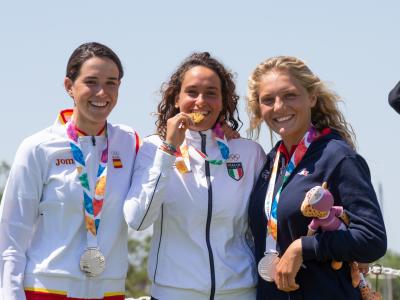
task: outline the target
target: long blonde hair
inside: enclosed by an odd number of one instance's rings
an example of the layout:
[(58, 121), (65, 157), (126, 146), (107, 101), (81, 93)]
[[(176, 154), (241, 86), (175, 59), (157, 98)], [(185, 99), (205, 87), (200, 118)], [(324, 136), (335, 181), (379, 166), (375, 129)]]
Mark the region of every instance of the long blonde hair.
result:
[(311, 95), (316, 97), (316, 104), (311, 111), (311, 121), (318, 131), (324, 128), (329, 127), (336, 130), (345, 141), (354, 149), (356, 145), (355, 135), (352, 127), (345, 119), (338, 107), (338, 104), (341, 100), (339, 96), (328, 88), (325, 83), (320, 80), (306, 65), (303, 61), (297, 58), (289, 56), (276, 56), (268, 59), (258, 65), (249, 78), (248, 84), (247, 105), (247, 110), (250, 120), (250, 124), (249, 133), (250, 137), (259, 138), (260, 127), (263, 120), (260, 109), (259, 96), (259, 87), (262, 77), (267, 73), (274, 70), (287, 72), (297, 80), (307, 91)]

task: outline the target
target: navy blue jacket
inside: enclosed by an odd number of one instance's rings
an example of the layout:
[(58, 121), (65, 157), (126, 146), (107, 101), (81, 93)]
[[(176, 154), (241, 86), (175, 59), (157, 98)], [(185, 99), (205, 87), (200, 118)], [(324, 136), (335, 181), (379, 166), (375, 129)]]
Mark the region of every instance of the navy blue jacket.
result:
[(389, 103), (396, 112), (400, 114), (400, 82), (398, 82), (396, 86), (390, 91), (388, 98)]
[[(279, 291), (274, 283), (267, 282), (260, 278), (257, 288), (257, 300), (263, 300), (298, 299), (319, 300), (361, 299), (359, 290), (352, 287), (349, 264), (344, 263), (342, 268), (336, 271), (332, 269), (330, 264), (332, 260), (345, 261), (372, 262), (384, 255), (387, 245), (385, 228), (378, 202), (371, 182), (369, 169), (364, 159), (352, 150), (346, 142), (336, 132), (332, 131), (311, 144), (307, 152), (299, 164), (294, 170), (283, 188), (278, 205), (278, 250), (282, 255), (291, 243), (298, 238), (302, 238), (303, 256), (305, 268), (301, 267), (295, 280), (300, 286), (299, 290), (289, 293)], [(312, 218), (302, 216), (300, 207), (305, 195), (308, 190), (317, 185), (321, 185), (324, 181), (328, 181), (328, 188), (335, 198), (335, 205), (343, 206), (350, 218), (350, 223), (346, 231), (317, 232), (314, 236), (307, 237), (307, 228)], [(266, 163), (251, 196), (249, 208), (249, 220), (255, 243), (255, 253), (257, 264), (262, 257), (265, 247), (266, 226), (267, 220), (264, 211), (265, 196), (275, 155), (280, 142), (268, 154)], [(281, 155), (280, 170), (277, 175), (274, 195), (279, 188), (283, 178), (285, 167), (284, 157)]]

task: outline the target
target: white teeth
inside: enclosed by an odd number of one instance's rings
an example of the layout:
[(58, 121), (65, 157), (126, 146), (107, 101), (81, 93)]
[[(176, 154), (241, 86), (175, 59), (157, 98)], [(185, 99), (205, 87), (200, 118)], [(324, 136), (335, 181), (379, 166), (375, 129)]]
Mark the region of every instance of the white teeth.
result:
[(107, 102), (99, 102), (91, 101), (90, 103), (94, 106), (99, 107), (103, 107), (107, 105)]
[(195, 110), (191, 111), (197, 113), (204, 115), (205, 116), (209, 114), (209, 112), (207, 111), (193, 111)]
[(281, 118), (276, 118), (276, 121), (281, 122), (287, 121), (288, 120), (292, 118), (291, 114), (290, 116), (280, 117)]

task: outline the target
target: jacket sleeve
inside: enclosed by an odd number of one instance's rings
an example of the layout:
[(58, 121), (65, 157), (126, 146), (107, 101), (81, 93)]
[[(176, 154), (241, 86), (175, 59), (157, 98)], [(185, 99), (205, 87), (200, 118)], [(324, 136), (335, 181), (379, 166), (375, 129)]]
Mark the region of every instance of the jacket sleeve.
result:
[(345, 231), (341, 230), (319, 233), (311, 237), (302, 237), (303, 257), (304, 260), (315, 259), (321, 261), (332, 259), (339, 261), (373, 262), (381, 257), (385, 254), (387, 247), (387, 241), (385, 228), (383, 219), (376, 195), (371, 182), (369, 169), (364, 159), (360, 156), (355, 154), (342, 159), (333, 172), (329, 181), (329, 188), (334, 196), (335, 201), (342, 204), (350, 219), (350, 223)]
[(164, 193), (168, 180), (169, 174), (172, 170), (175, 160), (175, 156), (170, 155), (159, 149), (157, 145), (149, 141), (144, 141), (143, 145), (141, 146), (137, 156), (135, 162), (131, 187), (124, 205), (124, 217), (130, 228), (137, 230), (142, 230), (152, 225), (159, 216), (164, 199)]
[(38, 216), (38, 208), (41, 197), (43, 186), (41, 167), (37, 159), (37, 154), (34, 149), (24, 142), (20, 147), (16, 155), (4, 192), (0, 208), (0, 299), (15, 300), (25, 300), (25, 295), (23, 284), (24, 272), (26, 264), (26, 251), (29, 246), (35, 222)]
[(394, 110), (398, 113), (400, 114), (400, 82), (398, 82), (396, 86), (390, 91), (388, 98), (389, 103)]

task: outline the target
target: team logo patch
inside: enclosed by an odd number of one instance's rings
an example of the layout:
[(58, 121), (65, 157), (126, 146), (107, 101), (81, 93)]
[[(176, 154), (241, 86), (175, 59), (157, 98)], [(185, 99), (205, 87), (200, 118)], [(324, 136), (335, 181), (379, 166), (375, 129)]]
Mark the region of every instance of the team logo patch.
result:
[(112, 159), (113, 167), (116, 168), (122, 168), (123, 166), (122, 162), (118, 153), (117, 152), (113, 152), (115, 153), (112, 153)]
[(242, 164), (241, 162), (227, 162), (226, 165), (227, 165), (227, 169), (229, 176), (237, 181), (238, 181), (243, 177), (244, 173), (243, 169)]
[(230, 154), (228, 160), (232, 162), (236, 162), (240, 159), (240, 155), (238, 154)]
[(305, 168), (303, 169), (299, 172), (298, 173), (299, 175), (306, 176), (309, 174), (308, 170)]

